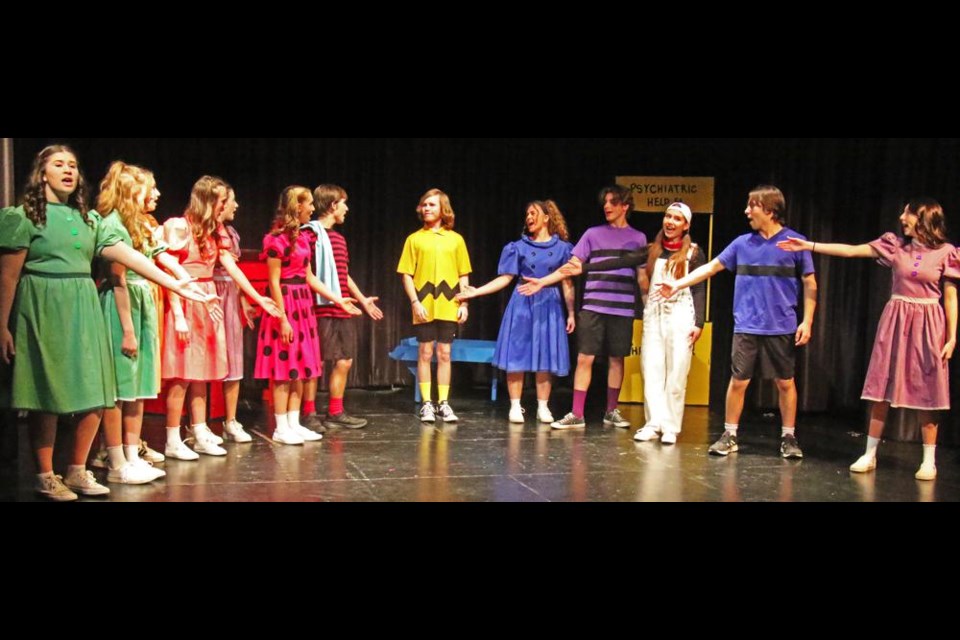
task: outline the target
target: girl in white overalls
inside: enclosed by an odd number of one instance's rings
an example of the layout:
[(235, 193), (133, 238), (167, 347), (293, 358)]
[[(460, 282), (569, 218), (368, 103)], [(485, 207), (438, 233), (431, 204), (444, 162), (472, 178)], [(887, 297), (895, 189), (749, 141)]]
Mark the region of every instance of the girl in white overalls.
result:
[[(660, 438), (663, 444), (674, 444), (682, 428), (687, 380), (692, 360), (694, 345), (701, 335), (704, 316), (703, 287), (700, 291), (685, 289), (680, 294), (667, 299), (655, 294), (645, 298), (644, 321), (641, 355), (645, 394), (645, 407), (646, 425), (635, 435), (635, 440), (643, 442)], [(704, 263), (702, 253), (696, 245), (692, 244), (689, 231), (693, 213), (684, 203), (673, 203), (665, 212), (662, 231), (649, 249), (646, 271), (650, 282), (648, 291), (657, 292), (661, 283), (675, 281)]]

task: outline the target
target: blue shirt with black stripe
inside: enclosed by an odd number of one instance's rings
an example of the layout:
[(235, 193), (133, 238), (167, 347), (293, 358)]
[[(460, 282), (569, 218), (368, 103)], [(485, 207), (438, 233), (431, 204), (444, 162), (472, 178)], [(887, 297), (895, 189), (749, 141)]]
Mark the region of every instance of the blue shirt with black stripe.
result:
[(802, 296), (802, 277), (816, 272), (809, 252), (788, 252), (778, 248), (777, 243), (790, 237), (806, 240), (805, 236), (784, 226), (781, 231), (766, 240), (758, 231), (741, 236), (728, 246), (717, 258), (723, 267), (736, 275), (734, 302), (735, 333), (761, 335), (781, 335), (794, 334), (798, 326), (797, 310)]

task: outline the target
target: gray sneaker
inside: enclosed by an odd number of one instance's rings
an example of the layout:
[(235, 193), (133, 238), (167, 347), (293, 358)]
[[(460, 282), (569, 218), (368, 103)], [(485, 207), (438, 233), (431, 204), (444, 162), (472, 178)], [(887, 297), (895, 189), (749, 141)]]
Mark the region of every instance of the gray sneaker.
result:
[(345, 412), (335, 416), (327, 415), (322, 424), (327, 428), (333, 428), (340, 427), (350, 429), (361, 429), (367, 426), (368, 422), (366, 419), (358, 418), (348, 415)]
[(447, 402), (441, 402), (438, 407), (437, 411), (437, 415), (443, 422), (448, 423), (456, 422), (459, 420), (450, 406)]
[(325, 433), (326, 431), (325, 422), (319, 415), (315, 413), (305, 417), (301, 416), (301, 425), (318, 433)]
[(560, 430), (585, 428), (586, 424), (584, 418), (575, 416), (573, 413), (569, 413), (561, 420), (554, 422), (550, 425), (552, 429)]
[(619, 428), (630, 428), (631, 424), (623, 418), (618, 408), (605, 414), (603, 420), (603, 425), (612, 426)]
[(781, 440), (781, 446), (780, 448), (781, 456), (786, 459), (803, 459), (803, 453), (794, 435), (787, 434)]
[(738, 437), (726, 430), (719, 440), (709, 448), (709, 454), (713, 455), (726, 456), (739, 450), (737, 439)]

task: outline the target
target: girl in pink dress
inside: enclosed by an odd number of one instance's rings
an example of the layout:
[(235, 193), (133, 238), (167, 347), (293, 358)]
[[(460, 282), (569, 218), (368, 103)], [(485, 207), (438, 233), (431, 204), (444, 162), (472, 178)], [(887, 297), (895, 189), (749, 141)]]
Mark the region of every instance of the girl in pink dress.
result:
[[(165, 313), (162, 375), (163, 381), (171, 381), (167, 395), (167, 434), (166, 457), (184, 460), (198, 460), (198, 453), (223, 457), (227, 453), (220, 445), (224, 440), (213, 434), (206, 424), (208, 382), (224, 380), (228, 374), (225, 332), (222, 309), (219, 298), (208, 305), (200, 305), (171, 295)], [(229, 186), (219, 178), (204, 176), (194, 185), (189, 205), (182, 218), (169, 219), (164, 225), (164, 239), (171, 253), (206, 293), (217, 295), (212, 273), (218, 262), (243, 291), (269, 313), (279, 314), (277, 307), (270, 299), (259, 295), (238, 267), (230, 251), (232, 247), (229, 236), (219, 220), (229, 196)], [(190, 398), (190, 423), (195, 441), (194, 450), (190, 450), (181, 440), (180, 423), (188, 386)]]
[[(223, 308), (228, 372), (223, 384), (223, 391), (225, 402), (224, 437), (239, 443), (252, 443), (252, 438), (237, 420), (240, 385), (244, 372), (243, 335), (244, 327), (255, 329), (255, 312), (225, 268), (221, 266), (214, 271), (214, 282)], [(239, 208), (234, 189), (228, 185), (228, 199), (222, 212), (221, 219), (230, 241), (230, 254), (236, 262), (241, 257), (240, 238), (232, 223)]]
[(318, 331), (313, 309), (313, 291), (334, 302), (354, 316), (362, 313), (351, 304), (353, 299), (337, 297), (314, 276), (310, 267), (311, 249), (307, 234), (300, 234), (300, 227), (308, 222), (315, 209), (312, 193), (306, 187), (292, 186), (285, 189), (281, 195), (273, 230), (264, 237), (261, 259), (267, 262), (270, 295), (283, 314), (278, 318), (263, 318), (259, 334), (254, 377), (272, 381), (276, 427), (272, 439), (280, 444), (301, 445), (306, 441), (320, 441), (322, 435), (302, 426), (299, 421), (303, 381), (320, 376), (322, 365)]
[(874, 258), (893, 271), (892, 295), (881, 317), (861, 399), (872, 402), (866, 453), (849, 468), (856, 473), (865, 473), (876, 469), (876, 453), (890, 406), (917, 410), (921, 424), (924, 447), (923, 463), (915, 476), (918, 480), (933, 480), (936, 476), (935, 454), (938, 426), (937, 412), (950, 410), (948, 364), (956, 345), (957, 319), (957, 294), (955, 280), (960, 278), (960, 251), (946, 241), (944, 211), (933, 199), (922, 198), (910, 201), (899, 218), (904, 238), (889, 233), (870, 243), (855, 246), (842, 244), (825, 244), (791, 238), (777, 245), (788, 251), (810, 251), (832, 256)]

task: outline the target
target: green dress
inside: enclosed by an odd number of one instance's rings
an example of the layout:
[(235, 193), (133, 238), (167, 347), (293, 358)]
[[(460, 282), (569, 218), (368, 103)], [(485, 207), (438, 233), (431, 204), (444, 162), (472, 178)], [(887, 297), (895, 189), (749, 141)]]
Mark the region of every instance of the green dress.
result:
[(91, 271), (93, 256), (103, 250), (98, 231), (101, 218), (94, 210), (88, 213), (92, 226), (86, 224), (80, 212), (66, 205), (47, 203), (47, 224), (38, 229), (25, 215), (22, 207), (0, 210), (0, 251), (28, 251), (18, 286), (10, 321), (16, 349), (12, 374), (12, 397), (10, 401), (12, 408), (60, 415), (79, 413), (115, 406), (116, 390), (113, 363), (103, 315)]
[[(129, 295), (131, 319), (138, 344), (137, 358), (129, 358), (122, 353), (123, 332), (113, 287), (108, 282), (100, 286), (100, 301), (112, 350), (116, 377), (117, 400), (132, 401), (157, 398), (160, 389), (159, 362), (158, 313), (150, 282), (128, 269), (126, 273), (127, 290)], [(105, 248), (122, 242), (132, 248), (133, 242), (118, 213), (113, 211), (101, 221), (98, 231), (101, 243)], [(165, 245), (155, 242), (145, 228), (146, 244), (140, 251), (148, 258), (153, 259), (167, 249)]]

